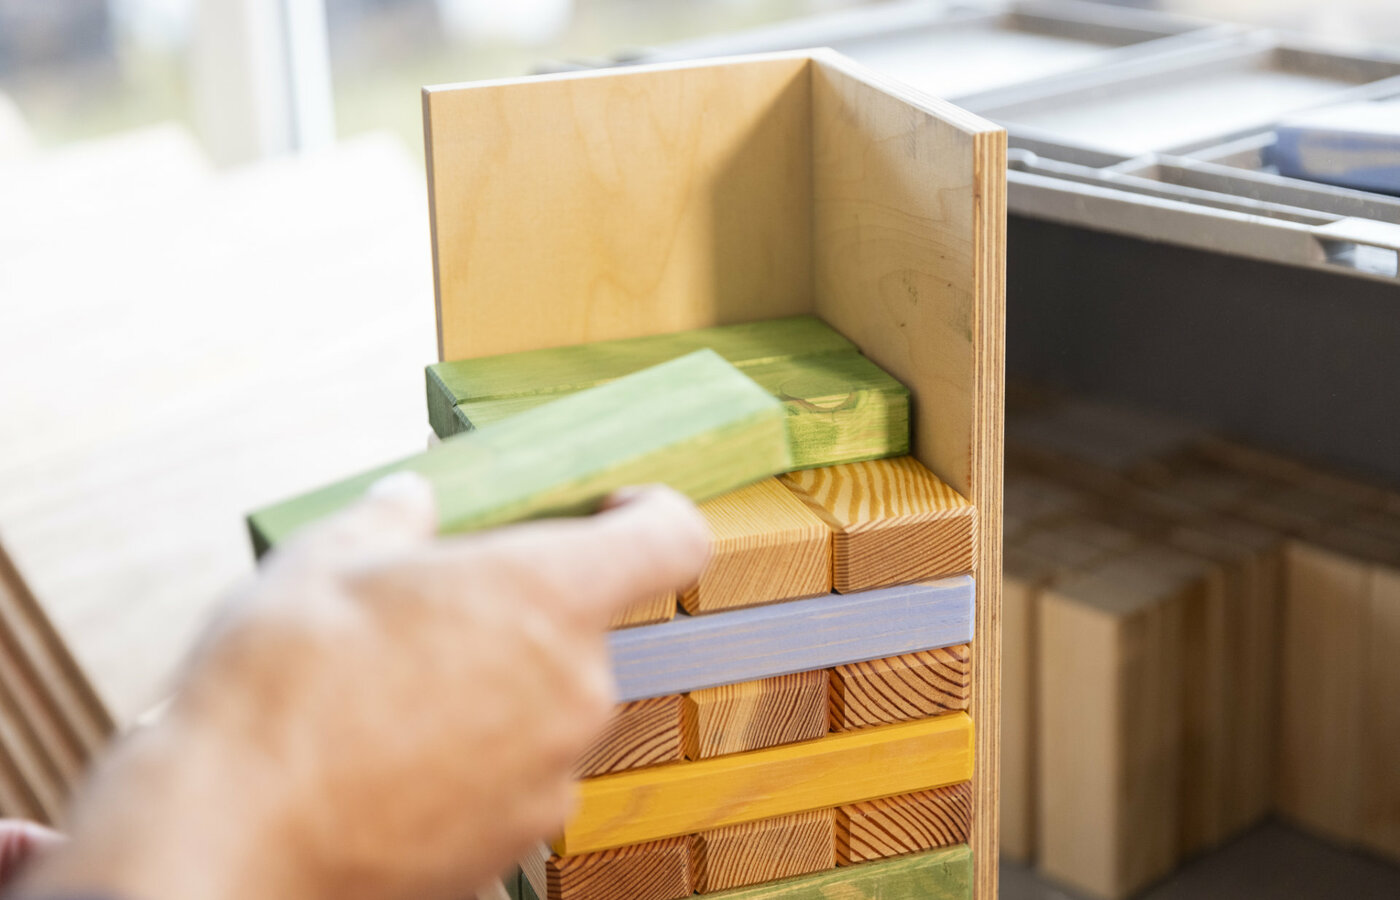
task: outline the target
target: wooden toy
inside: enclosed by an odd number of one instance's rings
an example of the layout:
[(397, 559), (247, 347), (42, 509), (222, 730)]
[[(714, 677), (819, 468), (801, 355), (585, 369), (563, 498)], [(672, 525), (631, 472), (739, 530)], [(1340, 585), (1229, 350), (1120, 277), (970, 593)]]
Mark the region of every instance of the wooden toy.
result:
[(609, 624), (610, 628), (623, 628), (669, 621), (675, 617), (677, 609), (677, 595), (672, 592), (642, 602), (616, 613)]
[(715, 900), (853, 900), (893, 900), (897, 898), (917, 898), (921, 900), (968, 900), (974, 896), (973, 873), (973, 855), (966, 844), (925, 853), (878, 861), (770, 883), (707, 895)]
[(684, 710), (685, 757), (694, 760), (808, 740), (822, 736), (828, 732), (827, 703), (827, 672), (816, 670), (691, 691), (685, 695)]
[(830, 670), (830, 719), (832, 731), (848, 731), (873, 725), (912, 720), (967, 709), (971, 692), (971, 647), (967, 643), (886, 658), (837, 666)]
[(539, 900), (679, 900), (695, 892), (692, 857), (692, 837), (681, 836), (669, 839), (567, 857), (554, 856), (543, 844), (525, 857), (521, 865), (525, 881)]
[(975, 507), (911, 456), (791, 472), (782, 478), (833, 530), (833, 585), (837, 591), (846, 592), (973, 572), (976, 541), (976, 512)]
[(248, 517), (256, 549), (263, 552), (301, 527), (352, 503), (375, 481), (393, 471), (412, 470), (431, 480), (436, 492), (441, 530), (445, 533), (467, 531), (539, 516), (592, 512), (608, 493), (626, 485), (662, 481), (701, 501), (791, 467), (781, 409), (775, 401), (712, 351), (703, 350), (559, 400), (492, 428), (451, 439), (416, 456), (262, 510)]
[(968, 840), (971, 826), (972, 802), (971, 783), (962, 783), (935, 789), (840, 806), (836, 811), (836, 842), (838, 863), (843, 866), (964, 843)]
[(727, 826), (697, 834), (694, 839), (696, 891), (703, 894), (832, 869), (836, 866), (835, 811), (824, 809)]
[(574, 855), (779, 816), (967, 781), (972, 776), (973, 728), (965, 712), (830, 736), (807, 742), (612, 774), (581, 782), (579, 808), (552, 847), (559, 855)]
[(621, 703), (605, 729), (575, 765), (574, 772), (577, 777), (589, 777), (666, 762), (678, 761), (684, 757), (684, 698), (679, 694)]
[(854, 594), (827, 596), (694, 617), (681, 615), (671, 622), (611, 632), (609, 641), (620, 700), (625, 701), (826, 668), (867, 659), (889, 657), (922, 649), (967, 643), (973, 638), (973, 578), (960, 576), (926, 584), (905, 585)]
[(831, 590), (830, 529), (776, 479), (766, 479), (704, 502), (700, 508), (712, 531), (711, 559), (696, 585), (680, 594), (680, 603), (689, 614), (697, 614), (825, 594)]

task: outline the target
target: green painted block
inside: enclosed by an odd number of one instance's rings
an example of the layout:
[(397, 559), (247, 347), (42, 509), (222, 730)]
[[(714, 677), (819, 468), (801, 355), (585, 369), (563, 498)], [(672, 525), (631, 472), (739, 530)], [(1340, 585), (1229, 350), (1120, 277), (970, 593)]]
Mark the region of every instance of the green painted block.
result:
[(627, 485), (663, 482), (700, 501), (792, 468), (782, 406), (768, 393), (712, 351), (702, 350), (591, 389), (569, 394), (491, 427), (452, 437), (428, 451), (256, 512), (248, 518), (254, 545), (259, 555), (303, 526), (355, 502), (373, 482), (393, 471), (410, 470), (424, 475), (435, 487), (442, 533), (471, 531), (531, 518), (590, 513), (610, 492)]
[(703, 895), (709, 900), (853, 900), (971, 900), (973, 893), (972, 853), (969, 847), (964, 844), (923, 853), (865, 863), (814, 874)]

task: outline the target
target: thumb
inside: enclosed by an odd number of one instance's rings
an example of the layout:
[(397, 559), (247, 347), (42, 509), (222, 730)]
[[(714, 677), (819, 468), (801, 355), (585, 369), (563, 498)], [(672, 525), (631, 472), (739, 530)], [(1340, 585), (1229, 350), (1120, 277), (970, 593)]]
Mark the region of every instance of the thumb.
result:
[(400, 471), (389, 475), (372, 484), (361, 500), (346, 509), (307, 528), (291, 543), (300, 548), (298, 554), (310, 554), (319, 559), (349, 557), (358, 560), (369, 557), (395, 554), (434, 537), (438, 527), (436, 503), (431, 484), (416, 472)]

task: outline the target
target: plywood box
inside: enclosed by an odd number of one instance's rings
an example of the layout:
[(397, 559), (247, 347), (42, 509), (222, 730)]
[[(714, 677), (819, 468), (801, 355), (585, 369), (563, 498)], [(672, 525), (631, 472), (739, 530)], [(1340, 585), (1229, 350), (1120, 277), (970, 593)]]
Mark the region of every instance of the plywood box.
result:
[(424, 105), (440, 358), (459, 359), (804, 314), (819, 316), (911, 391), (912, 455), (977, 508), (979, 525), (975, 557), (976, 611), (970, 715), (977, 730), (971, 838), (978, 900), (996, 896), (996, 879), (1005, 137), (990, 123), (861, 68), (829, 50), (426, 88)]

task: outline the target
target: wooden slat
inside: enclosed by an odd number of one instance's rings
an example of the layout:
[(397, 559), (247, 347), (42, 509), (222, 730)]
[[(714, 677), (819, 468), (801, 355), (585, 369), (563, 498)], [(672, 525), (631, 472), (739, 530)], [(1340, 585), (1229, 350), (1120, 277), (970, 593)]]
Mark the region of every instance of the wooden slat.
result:
[(866, 659), (893, 656), (919, 649), (966, 643), (972, 638), (974, 579), (961, 576), (926, 584), (901, 586), (854, 594), (828, 596), (695, 617), (679, 616), (672, 622), (612, 632), (608, 637), (620, 699), (626, 701), (835, 666)]
[(847, 731), (865, 727), (927, 717), (968, 708), (971, 691), (971, 645), (963, 644), (835, 667), (830, 672), (830, 698), (831, 726), (833, 731)]
[(557, 854), (574, 855), (879, 797), (927, 789), (968, 780), (972, 773), (973, 734), (971, 721), (965, 712), (946, 716), (828, 736), (803, 743), (619, 773), (580, 783), (580, 806), (552, 847)]
[(766, 884), (706, 895), (715, 900), (858, 900), (972, 900), (974, 883), (973, 852), (965, 845), (915, 855), (846, 867), (827, 872), (787, 879)]
[(766, 479), (708, 501), (699, 507), (711, 530), (711, 558), (697, 584), (683, 592), (679, 600), (688, 613), (697, 614), (756, 605), (781, 600), (823, 595), (831, 591), (830, 529), (776, 479)]
[(827, 705), (827, 672), (818, 670), (692, 691), (685, 695), (684, 708), (685, 757), (694, 760), (808, 740), (822, 736), (828, 732)]
[(526, 881), (539, 900), (679, 900), (694, 893), (692, 837), (681, 837), (566, 857), (550, 854), (547, 847), (541, 846), (522, 862)]
[(573, 395), (486, 429), (457, 437), (415, 456), (254, 513), (248, 519), (256, 548), (264, 551), (298, 529), (357, 500), (372, 483), (393, 471), (410, 470), (425, 476), (435, 487), (440, 526), (445, 533), (473, 530), (539, 516), (577, 514), (594, 510), (611, 491), (627, 485), (662, 481), (698, 500), (705, 500), (791, 467), (782, 410), (775, 400), (711, 351), (704, 350)]
[(696, 891), (703, 894), (827, 870), (835, 867), (835, 812), (828, 809), (813, 811), (734, 825), (698, 833), (694, 840)]
[(677, 594), (671, 592), (634, 605), (615, 614), (608, 626), (613, 629), (655, 624), (672, 620), (677, 613)]
[(936, 789), (841, 806), (836, 811), (836, 843), (838, 863), (842, 866), (964, 843), (968, 841), (972, 819), (972, 787), (970, 782)]
[(602, 733), (575, 764), (574, 773), (576, 777), (589, 777), (683, 759), (683, 731), (685, 698), (679, 694), (621, 703)]
[(835, 590), (847, 592), (972, 572), (976, 550), (976, 510), (969, 502), (911, 456), (793, 472), (781, 477), (833, 530), (832, 576)]

